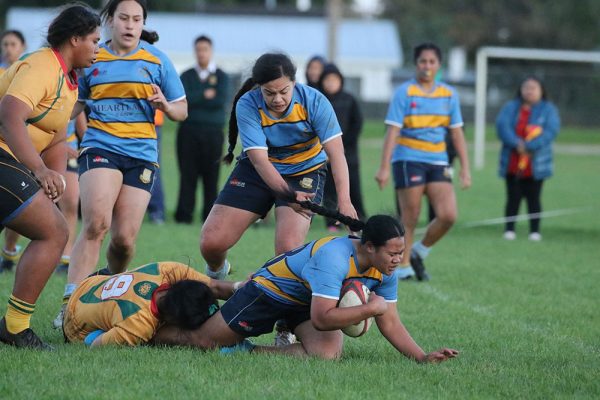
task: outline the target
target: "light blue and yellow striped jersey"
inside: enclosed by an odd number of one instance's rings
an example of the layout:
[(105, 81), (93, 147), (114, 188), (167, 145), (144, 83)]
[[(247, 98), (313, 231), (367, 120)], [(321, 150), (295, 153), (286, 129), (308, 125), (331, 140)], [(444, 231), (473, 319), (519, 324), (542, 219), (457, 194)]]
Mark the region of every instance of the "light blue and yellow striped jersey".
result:
[(77, 137), (76, 130), (76, 119), (72, 119), (74, 120), (70, 120), (67, 126), (66, 138), (66, 142), (68, 146), (75, 150), (79, 150), (79, 138)]
[(253, 275), (252, 281), (269, 296), (283, 303), (295, 305), (309, 305), (313, 296), (321, 297), (338, 300), (344, 280), (351, 279), (358, 280), (389, 302), (397, 302), (397, 278), (395, 273), (388, 276), (383, 274), (373, 267), (369, 268), (362, 272), (358, 270), (354, 246), (350, 237), (326, 237), (308, 243), (296, 249), (276, 257), (267, 262), (264, 266)]
[(173, 64), (159, 49), (141, 40), (139, 46), (128, 55), (120, 56), (113, 53), (107, 43), (102, 44), (96, 62), (90, 67), (85, 69), (85, 73), (80, 79), (79, 101), (86, 101), (90, 108), (88, 127), (81, 146), (99, 148), (119, 154), (156, 163), (158, 159), (157, 141), (154, 120), (154, 109), (146, 99), (153, 94), (151, 83), (159, 86), (168, 102), (174, 102), (185, 98), (185, 91)]
[(445, 142), (445, 136), (450, 128), (461, 127), (463, 123), (458, 96), (454, 88), (444, 83), (436, 82), (433, 88), (426, 93), (415, 79), (404, 83), (396, 90), (388, 109), (385, 124), (401, 128), (392, 157), (392, 162), (401, 161), (412, 161), (443, 165), (447, 165), (448, 161)]
[(309, 172), (318, 168), (328, 160), (322, 145), (328, 141), (342, 134), (337, 118), (329, 101), (319, 91), (296, 82), (289, 108), (281, 118), (275, 118), (270, 115), (259, 88), (255, 88), (242, 96), (236, 105), (236, 114), (243, 151), (241, 158), (247, 157), (245, 152), (252, 149), (263, 149), (268, 151), (269, 159), (280, 174), (285, 175), (297, 175)]

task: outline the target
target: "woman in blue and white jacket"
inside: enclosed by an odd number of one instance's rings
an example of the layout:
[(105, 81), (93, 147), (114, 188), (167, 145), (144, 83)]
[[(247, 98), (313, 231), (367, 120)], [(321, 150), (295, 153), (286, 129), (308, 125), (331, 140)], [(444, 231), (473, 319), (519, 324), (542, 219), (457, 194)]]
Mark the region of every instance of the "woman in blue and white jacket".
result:
[(552, 144), (560, 130), (560, 119), (557, 108), (546, 99), (546, 93), (542, 82), (537, 77), (529, 76), (521, 83), (516, 99), (510, 101), (502, 107), (496, 121), (497, 134), (502, 143), (502, 150), (500, 154), (499, 175), (506, 179), (507, 199), (505, 210), (506, 221), (504, 239), (511, 240), (516, 239), (515, 228), (515, 220), (522, 198), (526, 197), (530, 219), (530, 230), (529, 239), (533, 241), (541, 241), (540, 226), (541, 200), (541, 193), (543, 181), (553, 175), (553, 153)]

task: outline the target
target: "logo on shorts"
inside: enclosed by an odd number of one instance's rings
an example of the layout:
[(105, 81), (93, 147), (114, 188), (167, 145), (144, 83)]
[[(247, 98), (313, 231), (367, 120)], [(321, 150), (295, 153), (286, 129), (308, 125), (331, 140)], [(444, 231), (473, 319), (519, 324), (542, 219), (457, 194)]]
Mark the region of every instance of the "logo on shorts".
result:
[(413, 182), (420, 182), (422, 181), (422, 177), (418, 175), (414, 175), (410, 177), (410, 181)]
[(144, 169), (142, 173), (143, 174), (140, 174), (139, 178), (142, 183), (147, 184), (151, 182), (152, 172), (152, 170), (145, 168)]
[(312, 189), (313, 185), (313, 180), (312, 178), (304, 177), (299, 183), (302, 188), (307, 189)]
[(232, 178), (229, 182), (230, 185), (239, 187), (244, 188), (245, 186), (245, 182), (240, 181), (236, 178)]
[(72, 168), (76, 168), (78, 167), (78, 163), (77, 158), (70, 158), (67, 163), (68, 167)]
[(241, 321), (237, 323), (241, 328), (248, 332), (252, 330), (254, 328), (248, 324), (248, 323), (244, 321)]
[(28, 188), (29, 186), (29, 184), (23, 181), (21, 183), (22, 190), (24, 190)]
[(445, 167), (443, 170), (443, 173), (446, 178), (451, 179), (453, 178), (453, 168), (449, 167)]
[(109, 163), (108, 159), (105, 158), (100, 156), (95, 156), (92, 160), (93, 163), (104, 163), (108, 164)]

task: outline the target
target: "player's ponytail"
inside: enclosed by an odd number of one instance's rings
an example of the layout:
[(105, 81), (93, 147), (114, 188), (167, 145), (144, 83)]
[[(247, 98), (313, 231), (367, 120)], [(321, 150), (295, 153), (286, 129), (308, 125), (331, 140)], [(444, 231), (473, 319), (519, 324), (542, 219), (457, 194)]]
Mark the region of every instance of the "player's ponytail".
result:
[(149, 44), (153, 44), (159, 40), (159, 36), (157, 32), (155, 31), (144, 30), (146, 29), (142, 30), (142, 31), (140, 39), (149, 43)]
[(234, 98), (229, 121), (229, 132), (228, 139), (229, 145), (227, 153), (223, 159), (225, 163), (229, 164), (233, 161), (234, 155), (234, 150), (237, 142), (238, 132), (236, 109), (237, 102), (242, 96), (256, 85), (262, 85), (282, 77), (286, 75), (293, 83), (295, 80), (296, 68), (289, 57), (282, 53), (265, 53), (258, 58), (255, 63), (252, 70), (252, 77), (246, 80)]
[(250, 78), (245, 81), (240, 89), (236, 94), (234, 98), (230, 115), (228, 133), (228, 142), (229, 144), (227, 153), (223, 159), (226, 164), (230, 164), (233, 160), (234, 156), (234, 150), (237, 142), (238, 134), (238, 129), (236, 111), (236, 106), (239, 100), (243, 95), (254, 87), (255, 83), (253, 78)]
[(288, 188), (285, 192), (277, 193), (277, 197), (290, 203), (298, 204), (303, 208), (311, 211), (316, 214), (333, 219), (349, 227), (352, 232), (357, 232), (362, 231), (361, 240), (362, 243), (370, 242), (377, 247), (384, 245), (389, 239), (397, 237), (403, 237), (405, 234), (405, 230), (402, 224), (396, 218), (386, 215), (375, 215), (371, 217), (365, 222), (340, 213), (338, 210), (330, 209), (309, 201), (297, 201), (295, 192), (292, 188)]

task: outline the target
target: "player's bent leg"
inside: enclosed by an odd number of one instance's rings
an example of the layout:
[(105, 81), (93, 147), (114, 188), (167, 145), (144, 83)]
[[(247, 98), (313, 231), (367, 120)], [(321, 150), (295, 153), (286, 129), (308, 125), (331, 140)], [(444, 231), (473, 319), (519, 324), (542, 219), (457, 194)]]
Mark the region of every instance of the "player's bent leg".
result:
[(401, 213), (402, 222), (405, 228), (405, 251), (402, 262), (403, 265), (408, 264), (409, 258), (414, 236), (414, 231), (418, 222), (421, 206), (421, 201), (425, 188), (424, 184), (407, 188), (397, 189), (397, 196)]
[(5, 234), (5, 240), (0, 255), (0, 272), (4, 271), (8, 271), (12, 270), (18, 261), (21, 253), (21, 246), (18, 245), (18, 241), (20, 237), (18, 233), (10, 229), (6, 229)]
[(457, 216), (456, 196), (452, 184), (448, 182), (432, 182), (427, 185), (427, 194), (434, 209), (436, 216), (429, 226), (421, 242), (429, 248), (442, 238), (450, 229), (456, 220)]
[(68, 283), (77, 284), (87, 277), (96, 267), (102, 242), (112, 223), (113, 208), (121, 189), (123, 177), (120, 171), (107, 168), (99, 168), (86, 171), (80, 177), (80, 194), (83, 225), (72, 250), (70, 267), (68, 273)]
[(135, 252), (135, 244), (151, 195), (148, 191), (124, 184), (113, 208), (113, 216), (111, 228), (111, 240), (107, 252), (108, 267), (112, 273), (119, 273), (125, 271), (129, 263)]
[(304, 244), (306, 236), (309, 230), (311, 221), (307, 215), (298, 213), (290, 207), (284, 206), (280, 206), (275, 209), (276, 222), (275, 243), (275, 254), (281, 254), (294, 249)]
[(70, 256), (73, 245), (76, 239), (77, 233), (78, 206), (79, 204), (79, 188), (78, 173), (66, 171), (65, 175), (66, 183), (66, 189), (58, 204), (59, 204), (60, 209), (66, 219), (69, 230), (69, 239), (63, 251), (63, 256)]
[(32, 240), (25, 249), (19, 261), (16, 273), (13, 294), (26, 302), (34, 303), (44, 287), (59, 259), (68, 237), (68, 229), (64, 217), (51, 201), (40, 190), (27, 208), (6, 226)]
[(200, 250), (203, 257), (207, 263), (208, 268), (212, 271), (216, 271), (220, 270), (225, 262), (227, 251), (237, 243), (243, 234), (260, 216), (253, 212), (219, 204), (215, 204), (212, 208), (201, 230), (200, 243)]
[[(301, 342), (299, 345), (301, 345), (308, 356), (314, 356), (322, 359), (331, 360), (339, 359), (341, 357), (343, 348), (343, 335), (341, 330), (329, 331), (317, 331), (310, 320), (307, 320), (296, 327), (294, 331), (295, 335), (299, 338)], [(299, 344), (294, 344), (292, 346), (296, 346)]]

